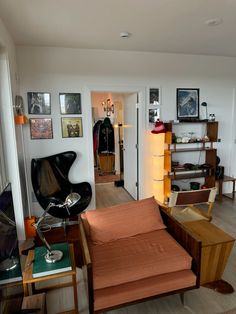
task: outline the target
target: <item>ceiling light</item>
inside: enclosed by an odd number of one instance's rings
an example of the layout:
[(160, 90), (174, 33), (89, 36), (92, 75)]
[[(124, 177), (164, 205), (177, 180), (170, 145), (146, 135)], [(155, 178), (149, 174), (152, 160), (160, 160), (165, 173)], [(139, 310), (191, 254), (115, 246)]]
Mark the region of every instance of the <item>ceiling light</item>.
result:
[(127, 32), (121, 32), (120, 35), (121, 38), (129, 38), (131, 35), (131, 33)]
[(206, 25), (211, 26), (215, 26), (219, 25), (223, 23), (223, 19), (221, 18), (215, 18), (207, 20), (205, 22)]

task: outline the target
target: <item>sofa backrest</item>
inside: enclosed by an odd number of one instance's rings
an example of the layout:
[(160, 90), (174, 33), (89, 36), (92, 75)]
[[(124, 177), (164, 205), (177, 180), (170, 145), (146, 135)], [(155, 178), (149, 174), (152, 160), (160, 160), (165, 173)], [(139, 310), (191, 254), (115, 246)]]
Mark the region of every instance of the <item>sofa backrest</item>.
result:
[(158, 205), (153, 197), (145, 199), (117, 205), (111, 207), (87, 211), (82, 215), (87, 221), (86, 229), (88, 234), (89, 231), (90, 238), (93, 242), (98, 244), (113, 241), (122, 238), (130, 237), (138, 234), (145, 233), (166, 228), (161, 217)]

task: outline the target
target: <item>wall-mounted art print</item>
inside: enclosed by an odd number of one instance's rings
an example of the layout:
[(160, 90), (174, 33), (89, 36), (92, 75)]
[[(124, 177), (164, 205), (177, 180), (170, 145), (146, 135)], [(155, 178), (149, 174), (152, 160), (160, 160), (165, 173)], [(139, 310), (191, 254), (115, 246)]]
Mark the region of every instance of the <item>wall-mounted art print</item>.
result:
[(28, 112), (29, 114), (46, 115), (51, 114), (51, 108), (50, 93), (36, 92), (29, 92), (27, 93), (28, 103)]
[(80, 117), (71, 117), (69, 118), (61, 118), (62, 126), (62, 136), (63, 138), (82, 137), (83, 135), (82, 118)]
[(177, 119), (181, 121), (198, 120), (199, 118), (199, 89), (197, 88), (177, 88)]
[(148, 109), (149, 113), (148, 111), (149, 115), (149, 123), (150, 123), (154, 124), (160, 117), (160, 109), (158, 108), (150, 109), (150, 108)]
[(80, 114), (82, 113), (81, 104), (81, 94), (79, 93), (61, 93), (59, 94), (60, 104), (61, 114)]
[(30, 127), (31, 139), (52, 139), (53, 137), (52, 123), (52, 119), (50, 118), (31, 118), (30, 121)]
[(154, 105), (159, 105), (160, 103), (160, 89), (158, 88), (150, 88), (149, 91), (149, 104)]

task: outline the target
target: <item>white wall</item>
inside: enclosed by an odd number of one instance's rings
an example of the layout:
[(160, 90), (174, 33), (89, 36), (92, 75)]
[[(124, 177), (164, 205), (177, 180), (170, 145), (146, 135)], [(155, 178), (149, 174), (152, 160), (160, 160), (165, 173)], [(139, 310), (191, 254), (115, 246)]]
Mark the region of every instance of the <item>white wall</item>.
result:
[[(200, 88), (200, 103), (204, 101), (208, 102), (208, 113), (215, 113), (216, 118), (219, 122), (219, 137), (222, 142), (217, 144), (219, 156), (227, 174), (230, 167), (230, 154), (232, 146), (232, 136), (231, 132), (233, 123), (232, 115), (233, 95), (236, 78), (236, 62), (233, 58), (171, 54), (114, 51), (67, 49), (63, 48), (24, 47), (17, 47), (17, 57), (20, 79), (20, 92), (27, 104), (26, 95), (28, 91), (43, 91), (51, 93), (54, 140), (30, 140), (29, 125), (25, 130), (27, 158), (29, 167), (31, 158), (37, 156), (43, 156), (71, 149), (78, 152), (79, 158), (71, 173), (71, 179), (75, 181), (85, 181), (93, 182), (92, 133), (91, 103), (90, 90), (103, 91), (124, 91), (140, 90), (145, 91), (149, 87), (161, 87), (161, 116), (163, 120), (176, 119), (176, 88), (181, 87)], [(61, 134), (59, 104), (59, 92), (82, 92), (82, 112), (84, 132), (84, 137), (76, 139), (62, 139)], [(145, 104), (142, 100), (140, 111), (140, 130), (142, 153), (140, 157), (141, 163), (141, 198), (151, 194), (151, 174), (148, 167), (149, 159), (150, 131), (145, 130)], [(148, 99), (147, 93), (144, 98)]]
[(13, 100), (18, 88), (15, 54), (15, 47), (10, 35), (0, 18), (0, 96), (0, 101), (1, 123), (3, 135), (3, 143), (6, 160), (7, 176), (8, 181), (12, 184), (13, 199), (14, 203), (15, 215), (17, 226), (18, 239), (20, 240), (25, 238), (24, 229), (24, 219), (23, 212), (21, 188), (18, 161), (15, 129), (13, 111)]

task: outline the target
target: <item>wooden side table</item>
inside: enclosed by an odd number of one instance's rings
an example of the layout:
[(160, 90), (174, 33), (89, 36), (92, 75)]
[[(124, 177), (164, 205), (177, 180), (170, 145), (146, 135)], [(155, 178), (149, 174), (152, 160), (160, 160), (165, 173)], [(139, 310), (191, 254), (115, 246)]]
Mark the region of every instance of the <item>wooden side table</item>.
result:
[[(49, 290), (67, 287), (69, 286), (73, 286), (74, 296), (74, 304), (75, 310), (71, 311), (71, 313), (78, 313), (78, 302), (77, 291), (76, 274), (76, 270), (74, 254), (73, 245), (71, 244), (70, 243), (69, 247), (72, 266), (72, 270), (67, 271), (50, 275), (35, 278), (34, 279), (32, 275), (32, 271), (34, 256), (34, 250), (30, 250), (27, 257), (25, 267), (25, 269), (23, 273), (23, 282), (24, 296), (28, 296), (29, 294), (29, 288), (31, 285), (32, 291), (32, 293), (39, 292), (45, 292)], [(43, 281), (48, 280), (54, 279), (62, 277), (68, 277), (66, 276), (71, 276), (73, 281), (69, 283), (59, 284), (52, 286), (39, 289), (36, 290), (35, 285), (35, 283)]]
[[(235, 178), (228, 176), (224, 175), (223, 179), (217, 179), (216, 181), (218, 182), (219, 186), (219, 200), (221, 201), (223, 196), (227, 197), (233, 200), (235, 199), (235, 184), (236, 178)], [(232, 191), (231, 196), (224, 194), (223, 193), (223, 183), (226, 182), (232, 182)]]
[(197, 238), (202, 241), (201, 256), (201, 265), (200, 280), (200, 284), (216, 290), (223, 293), (230, 293), (234, 291), (233, 287), (229, 284), (222, 280), (222, 276), (234, 243), (235, 239), (217, 227), (213, 224), (205, 220), (194, 221), (184, 222), (183, 225)]

